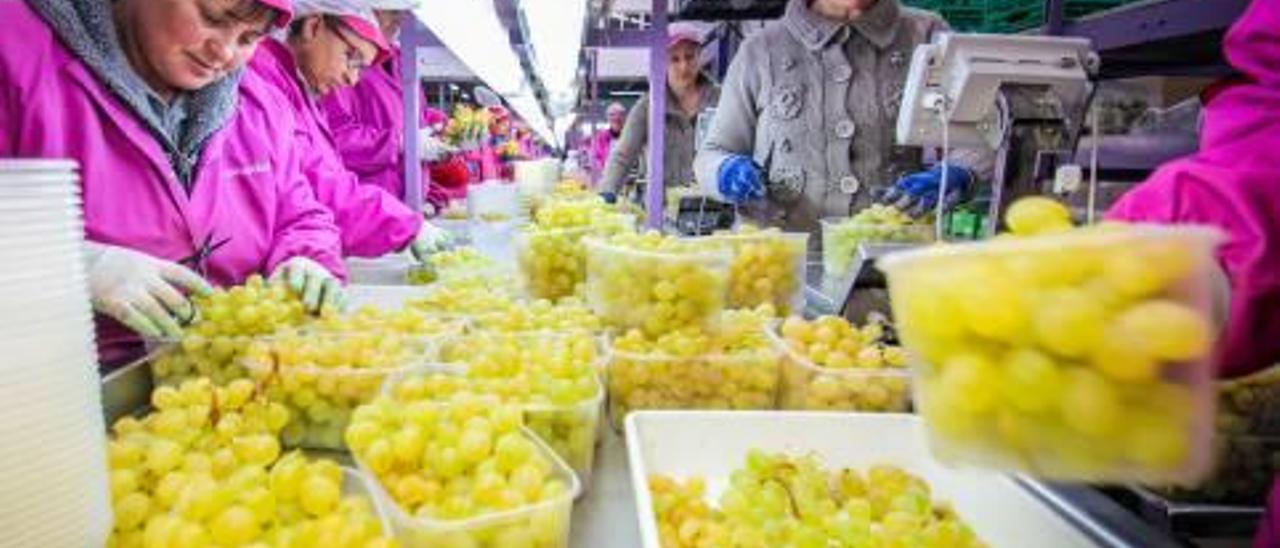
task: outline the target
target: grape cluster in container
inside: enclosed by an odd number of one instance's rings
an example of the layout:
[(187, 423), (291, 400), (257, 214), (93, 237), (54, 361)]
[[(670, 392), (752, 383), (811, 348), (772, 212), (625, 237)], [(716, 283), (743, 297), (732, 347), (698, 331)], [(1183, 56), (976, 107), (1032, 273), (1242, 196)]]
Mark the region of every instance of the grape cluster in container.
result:
[(1052, 234), (1023, 238), (1006, 236), (987, 243), (953, 245), (893, 255), (884, 259), (899, 336), (915, 358), (917, 405), (929, 427), (934, 453), (950, 460), (1029, 472), (1053, 479), (1134, 481), (1157, 484), (1192, 482), (1207, 470), (1212, 430), (1211, 358), (1217, 329), (1210, 316), (1210, 275), (1220, 235), (1211, 229), (1114, 224), (1072, 230), (1068, 225)]
[(877, 323), (870, 323), (861, 328), (852, 325), (845, 319), (833, 316), (824, 316), (810, 322), (793, 316), (770, 329), (769, 335), (782, 357), (779, 408), (794, 410), (831, 410), (877, 412), (907, 412), (910, 402), (910, 375), (907, 369), (907, 356), (903, 348), (883, 342), (883, 327)]

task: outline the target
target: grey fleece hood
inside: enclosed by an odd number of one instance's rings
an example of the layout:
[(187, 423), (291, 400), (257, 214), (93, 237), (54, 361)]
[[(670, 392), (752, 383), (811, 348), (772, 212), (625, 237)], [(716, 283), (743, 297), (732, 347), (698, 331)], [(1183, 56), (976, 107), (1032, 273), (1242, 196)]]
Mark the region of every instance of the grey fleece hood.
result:
[(187, 118), (174, 134), (169, 131), (149, 105), (148, 87), (130, 66), (119, 43), (112, 15), (112, 0), (25, 0), (50, 26), (66, 47), (87, 66), (96, 77), (139, 118), (163, 146), (178, 177), (189, 188), (197, 161), (208, 138), (225, 124), (235, 112), (240, 70), (199, 90), (185, 93)]

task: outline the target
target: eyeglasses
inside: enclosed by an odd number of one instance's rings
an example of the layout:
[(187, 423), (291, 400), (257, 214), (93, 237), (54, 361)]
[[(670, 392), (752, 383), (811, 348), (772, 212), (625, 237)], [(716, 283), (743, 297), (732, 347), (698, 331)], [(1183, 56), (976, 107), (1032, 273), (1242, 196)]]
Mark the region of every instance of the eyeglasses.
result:
[(370, 66), (370, 61), (366, 60), (362, 54), (361, 50), (346, 36), (346, 32), (342, 29), (338, 23), (330, 23), (326, 25), (331, 32), (344, 44), (347, 69), (359, 73)]

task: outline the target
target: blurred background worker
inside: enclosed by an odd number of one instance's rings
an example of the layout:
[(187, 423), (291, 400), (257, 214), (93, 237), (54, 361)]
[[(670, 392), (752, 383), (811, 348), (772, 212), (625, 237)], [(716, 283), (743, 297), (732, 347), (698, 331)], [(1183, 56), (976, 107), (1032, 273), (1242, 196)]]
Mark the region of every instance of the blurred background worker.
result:
[(401, 200), (375, 185), (362, 185), (356, 175), (345, 165), (315, 98), (357, 83), (363, 70), (378, 63), (390, 53), (367, 0), (301, 0), (295, 2), (296, 16), (283, 40), (267, 40), (250, 61), (248, 78), (279, 90), (279, 109), (298, 119), (296, 139), (303, 144), (302, 168), (319, 201), (331, 210), (342, 237), (344, 255), (374, 258), (409, 248), (420, 260), (447, 242), (447, 233), (426, 223), (421, 214), (408, 208)]
[[(397, 198), (405, 197), (404, 106), (400, 52), (397, 46), (402, 22), (417, 5), (417, 0), (371, 0), (368, 4), (373, 10), (390, 52), (383, 61), (366, 69), (356, 84), (336, 90), (320, 98), (319, 102), (346, 167), (358, 176), (361, 183), (376, 185)], [(438, 137), (447, 119), (440, 110), (424, 108), (420, 118), (419, 157), (426, 162), (433, 163), (444, 160), (453, 151)], [(424, 190), (424, 212), (430, 216), (444, 209), (449, 197), (432, 182), (430, 169), (423, 168), (421, 184)]]
[(1280, 147), (1280, 0), (1255, 0), (1225, 36), (1224, 54), (1238, 75), (1207, 90), (1198, 153), (1162, 166), (1147, 181), (1125, 194), (1108, 212), (1109, 219), (1137, 222), (1210, 225), (1223, 229), (1230, 238), (1217, 252), (1230, 289), (1229, 310), (1220, 349), (1223, 376), (1239, 376), (1280, 362), (1280, 220), (1280, 169), (1274, 158)]
[(592, 182), (598, 185), (603, 174), (614, 144), (621, 137), (627, 118), (627, 108), (619, 102), (613, 102), (606, 108), (606, 117), (607, 127), (601, 129), (593, 135), (588, 143), (588, 149), (590, 154)]
[[(687, 23), (671, 24), (668, 30), (667, 110), (665, 126), (664, 180), (668, 188), (690, 185), (694, 183), (693, 163), (696, 149), (696, 128), (698, 116), (706, 110), (715, 107), (720, 97), (720, 88), (704, 71), (699, 56), (702, 42), (700, 33), (697, 28)], [(645, 94), (633, 107), (619, 138), (614, 144), (599, 185), (600, 192), (609, 201), (614, 201), (628, 173), (636, 167), (648, 144), (648, 129), (650, 94)]]
[(209, 284), (234, 285), (257, 273), (286, 276), (313, 311), (340, 298), (343, 270), (337, 231), (329, 212), (315, 199), (298, 166), (292, 118), (274, 111), (273, 93), (253, 82), (240, 82), (240, 70), (267, 32), (288, 23), (292, 9), (288, 0), (118, 0), (111, 2), (35, 0), (0, 3), (0, 17), (8, 27), (0, 36), (0, 156), (70, 158), (78, 162), (82, 181), (88, 282), (97, 320), (100, 362), (109, 369), (140, 354), (142, 343), (119, 324), (148, 337), (176, 337), (195, 313), (185, 294), (209, 292)]
[[(822, 217), (843, 217), (870, 204), (898, 180), (891, 198), (921, 214), (935, 203), (943, 167), (922, 172), (923, 156), (921, 148), (895, 146), (894, 132), (906, 77), (914, 49), (949, 27), (937, 14), (901, 6), (898, 0), (790, 0), (782, 17), (746, 39), (729, 67), (715, 120), (697, 159), (698, 180), (703, 189), (735, 203), (767, 197), (766, 220), (791, 230), (815, 231)], [(961, 160), (958, 153), (949, 166), (948, 197), (953, 202), (972, 184), (977, 157)]]

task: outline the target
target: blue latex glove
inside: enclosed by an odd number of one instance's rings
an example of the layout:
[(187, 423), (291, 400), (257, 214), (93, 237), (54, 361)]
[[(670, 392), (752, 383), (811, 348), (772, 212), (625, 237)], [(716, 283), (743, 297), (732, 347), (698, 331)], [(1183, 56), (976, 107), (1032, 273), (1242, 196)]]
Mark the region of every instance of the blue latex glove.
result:
[(935, 207), (939, 198), (943, 170), (947, 170), (948, 184), (944, 205), (950, 207), (958, 203), (963, 195), (967, 193), (973, 182), (973, 174), (967, 169), (947, 164), (941, 164), (929, 170), (905, 176), (881, 196), (880, 201), (894, 206), (913, 215), (918, 216), (925, 214)]
[(615, 204), (617, 200), (617, 196), (616, 193), (606, 191), (599, 194), (602, 199), (608, 204)]
[(764, 197), (764, 191), (761, 168), (753, 162), (751, 158), (739, 155), (732, 155), (722, 162), (719, 168), (717, 177), (718, 189), (721, 195), (728, 200), (735, 203), (761, 199)]

